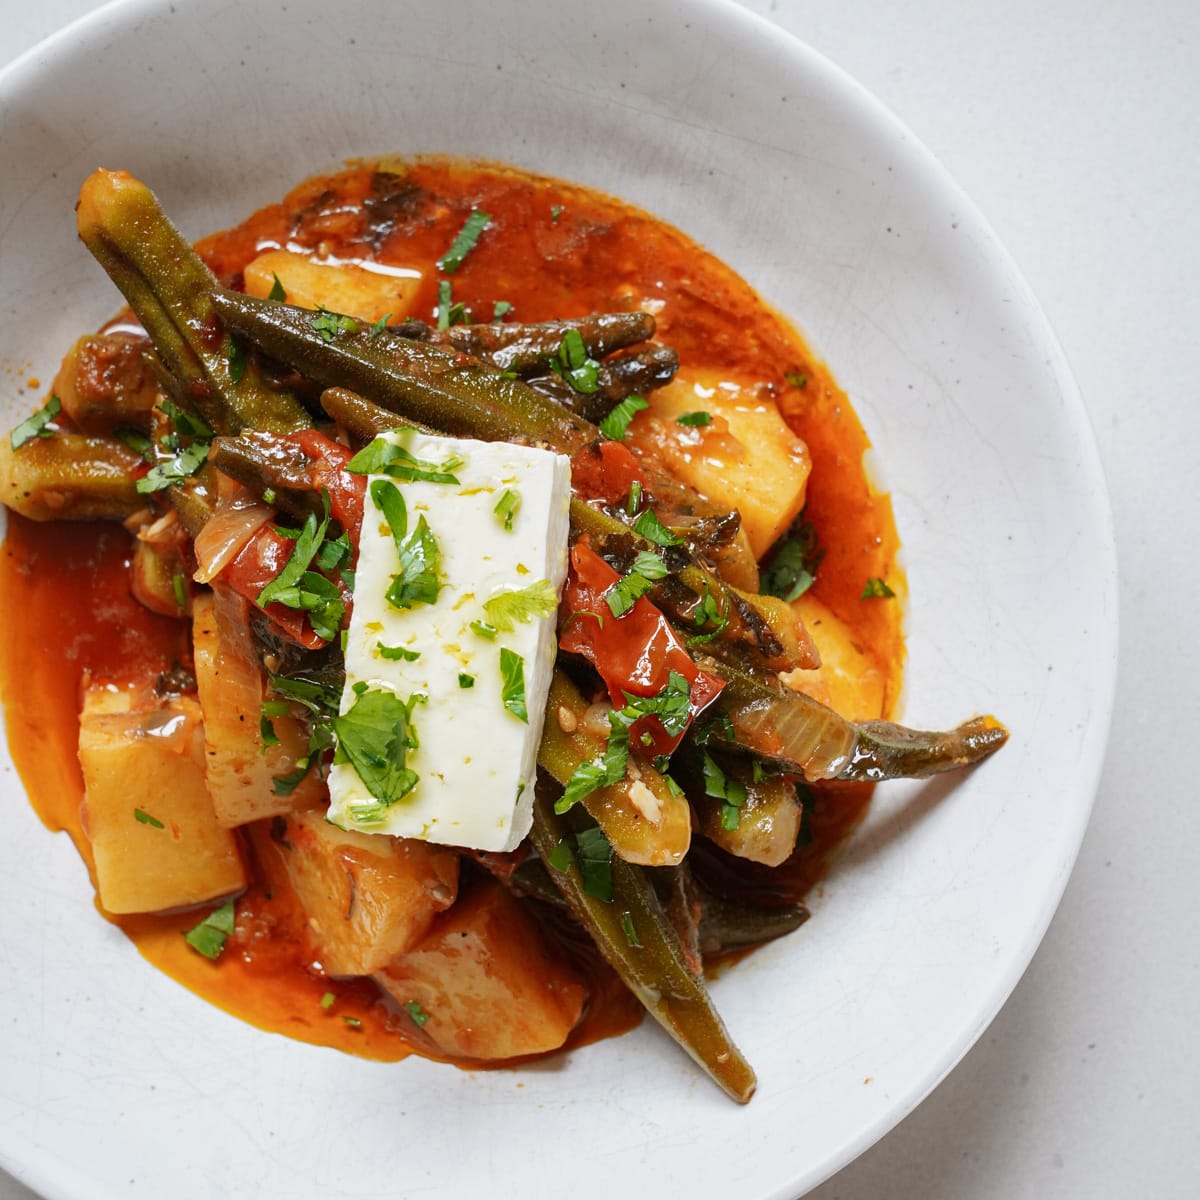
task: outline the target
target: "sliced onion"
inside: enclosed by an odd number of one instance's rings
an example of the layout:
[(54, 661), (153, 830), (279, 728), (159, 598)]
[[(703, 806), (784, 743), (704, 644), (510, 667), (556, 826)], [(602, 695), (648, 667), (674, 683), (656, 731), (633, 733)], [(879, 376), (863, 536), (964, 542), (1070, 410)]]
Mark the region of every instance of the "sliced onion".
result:
[(213, 515), (196, 537), (194, 543), (198, 567), (193, 577), (198, 583), (207, 584), (234, 558), (246, 543), (276, 513), (272, 507), (255, 498), (247, 490), (240, 489), (220, 497)]

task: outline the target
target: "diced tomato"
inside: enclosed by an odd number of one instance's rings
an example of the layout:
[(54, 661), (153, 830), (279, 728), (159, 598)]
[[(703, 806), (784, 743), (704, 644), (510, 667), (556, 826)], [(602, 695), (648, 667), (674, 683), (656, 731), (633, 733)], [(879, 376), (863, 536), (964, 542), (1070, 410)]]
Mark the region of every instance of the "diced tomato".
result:
[(348, 448), (313, 429), (306, 429), (285, 436), (299, 446), (312, 460), (308, 474), (315, 491), (325, 490), (329, 493), (331, 513), (349, 535), (357, 556), (357, 542), (363, 514), (367, 477), (349, 472), (345, 469), (353, 454)]
[[(295, 546), (294, 540), (280, 536), (268, 522), (255, 534), (221, 573), (220, 578), (254, 605), (263, 588), (279, 575), (288, 561)], [(270, 603), (262, 610), (293, 640), (308, 649), (320, 649), (326, 642), (315, 633), (305, 612), (277, 603)]]
[[(725, 681), (698, 667), (662, 613), (644, 596), (621, 618), (614, 617), (603, 595), (621, 578), (583, 539), (572, 547), (564, 600), (569, 616), (559, 641), (562, 650), (583, 655), (594, 665), (606, 684), (614, 706), (625, 707), (625, 693), (642, 697), (656, 696), (667, 687), (672, 670), (688, 681), (692, 720), (707, 707), (722, 689)], [(655, 756), (673, 752), (684, 734), (669, 735), (655, 715), (640, 718), (631, 728), (631, 746)], [(642, 744), (643, 733), (652, 741), (648, 748)]]
[(587, 447), (572, 458), (572, 485), (574, 493), (584, 499), (603, 501), (610, 504), (622, 504), (629, 495), (632, 485), (636, 482), (645, 488), (645, 481), (638, 460), (622, 442), (607, 440)]

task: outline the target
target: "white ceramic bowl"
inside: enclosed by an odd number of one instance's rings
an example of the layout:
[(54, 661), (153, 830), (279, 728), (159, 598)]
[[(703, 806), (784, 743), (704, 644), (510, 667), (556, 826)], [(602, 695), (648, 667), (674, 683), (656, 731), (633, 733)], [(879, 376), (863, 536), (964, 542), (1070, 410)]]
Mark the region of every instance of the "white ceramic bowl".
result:
[[(71, 233), (77, 184), (96, 165), (125, 166), (151, 183), (190, 235), (227, 225), (308, 175), (359, 154), (432, 151), (505, 160), (616, 193), (684, 228), (731, 264), (801, 326), (849, 391), (876, 445), (878, 470), (894, 497), (911, 590), (905, 718), (930, 727), (991, 709), (1011, 725), (1011, 745), (969, 778), (887, 789), (824, 888), (810, 923), (718, 980), (715, 999), (761, 1078), (751, 1106), (736, 1109), (652, 1026), (532, 1069), (471, 1074), (422, 1062), (380, 1066), (259, 1032), (214, 1010), (153, 970), (93, 911), (87, 877), (66, 838), (48, 835), (24, 804), (10, 765), (4, 764), (5, 835), (0, 841), (0, 1164), (55, 1200), (149, 1196), (446, 1197), (480, 1194), (561, 1197), (737, 1196), (743, 1200), (795, 1197), (889, 1129), (939, 1081), (993, 1017), (1029, 960), (1059, 899), (1078, 847), (1100, 766), (1115, 678), (1115, 573), (1108, 512), (1091, 436), (1069, 372), (1034, 299), (985, 224), (927, 152), (865, 92), (805, 47), (730, 4), (562, 0), (549, 9), (508, 0), (460, 0), (453, 4), (133, 0), (106, 8), (16, 63), (0, 80), (0, 362), (49, 378), (63, 347), (114, 309), (115, 294)], [(4, 425), (34, 403), (5, 386)]]

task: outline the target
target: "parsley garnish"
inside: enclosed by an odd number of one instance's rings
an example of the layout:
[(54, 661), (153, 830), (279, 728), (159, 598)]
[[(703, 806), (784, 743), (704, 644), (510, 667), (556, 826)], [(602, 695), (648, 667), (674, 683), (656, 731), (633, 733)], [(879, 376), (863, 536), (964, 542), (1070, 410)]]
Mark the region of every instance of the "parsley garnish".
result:
[(738, 781), (727, 777), (724, 772), (707, 751), (702, 753), (702, 768), (706, 795), (722, 800), (721, 817), (722, 828), (731, 831), (739, 827), (741, 808), (746, 804), (747, 792), (745, 785)]
[(712, 418), (711, 413), (701, 410), (680, 414), (676, 419), (676, 423), (684, 426), (693, 427), (705, 427), (711, 424)]
[(620, 618), (632, 608), (637, 600), (652, 590), (656, 582), (668, 575), (668, 569), (659, 557), (650, 551), (640, 551), (629, 573), (613, 584), (604, 597), (613, 616)]
[(154, 445), (150, 438), (138, 430), (129, 428), (121, 428), (114, 431), (114, 436), (128, 448), (141, 457), (147, 462), (153, 464), (155, 460)]
[(438, 571), (440, 560), (440, 548), (423, 515), (419, 519), (416, 527), (410, 535), (407, 530), (407, 509), (402, 495), (397, 487), (388, 480), (372, 480), (369, 491), (372, 500), (385, 517), (394, 540), (401, 569), (393, 578), (385, 594), (388, 604), (399, 609), (409, 609), (420, 603), (431, 604), (435, 602), (440, 590)]
[(476, 620), (469, 623), (469, 628), (479, 636), (489, 640), (495, 640), (497, 633), (496, 628), (486, 622), (480, 620)]
[[(295, 535), (295, 544), (288, 561), (278, 575), (261, 590), (255, 603), (262, 608), (288, 594), (298, 587), (323, 543), (330, 518), (327, 510), (320, 522), (314, 512), (309, 514), (302, 529)], [(293, 536), (291, 531), (281, 531), (287, 536)], [(289, 606), (300, 607), (297, 603)]]
[(186, 941), (194, 950), (208, 958), (215, 960), (223, 950), (228, 936), (234, 932), (235, 922), (234, 902), (231, 899), (216, 909), (197, 925), (183, 934)]
[(183, 408), (168, 397), (163, 397), (159, 402), (159, 408), (170, 418), (179, 434), (185, 437), (209, 440), (215, 433), (205, 419), (198, 414)]
[(370, 339), (374, 340), (383, 333), (392, 315), (390, 312), (385, 314), (377, 321), (372, 326), (369, 335)]
[(506, 647), (502, 647), (500, 653), (500, 668), (502, 680), (501, 698), (504, 707), (522, 722), (528, 724), (523, 657)]
[(423, 1009), (419, 1002), (415, 1001), (408, 1001), (403, 1006), (418, 1027), (423, 1028), (430, 1018), (430, 1014)]
[(279, 302), (287, 301), (287, 294), (285, 289), (279, 278), (277, 273), (273, 273), (273, 283), (268, 295), (268, 299)]
[(355, 1029), (361, 1028), (362, 1023), (359, 1018), (351, 1016), (343, 1016), (343, 1020), (346, 1026)]
[(321, 337), (327, 343), (332, 342), (339, 333), (357, 333), (358, 325), (354, 318), (344, 315), (331, 312), (323, 307), (319, 307), (317, 316), (310, 319), (309, 324)]
[(187, 593), (185, 576), (181, 573), (177, 572), (173, 574), (172, 581), (173, 592), (177, 607), (182, 611), (187, 608)]
[(700, 629), (711, 623), (713, 627), (706, 633), (699, 633), (687, 639), (687, 648), (708, 643), (716, 638), (725, 630), (729, 623), (728, 611), (722, 611), (705, 582), (704, 596), (691, 614), (695, 628)]
[(613, 883), (611, 863), (613, 850), (599, 826), (578, 831), (575, 837), (577, 857), (584, 890), (587, 894), (606, 902), (611, 902), (613, 895)]
[(861, 594), (861, 599), (874, 599), (893, 598), (895, 594), (894, 590), (881, 578), (875, 577), (869, 577)]
[(654, 512), (648, 508), (639, 515), (633, 525), (633, 529), (654, 544), (664, 547), (674, 546), (682, 543), (684, 539), (674, 534), (662, 523)]
[(179, 483), (195, 474), (206, 461), (209, 451), (209, 444), (201, 442), (196, 442), (182, 450), (178, 455), (155, 466), (144, 476), (137, 480), (135, 487), (136, 493), (144, 495), (159, 491)]
[(500, 632), (513, 632), (516, 623), (526, 623), (552, 615), (558, 607), (558, 596), (548, 580), (542, 579), (522, 589), (501, 593), (487, 600), (483, 605), (489, 627)]
[(52, 395), (43, 407), (13, 429), (10, 435), (10, 446), (14, 451), (27, 442), (35, 438), (43, 438), (52, 436), (52, 432), (46, 428), (61, 412), (61, 401), (57, 395)]
[(143, 810), (139, 808), (134, 808), (134, 814), (135, 820), (139, 823), (147, 825), (155, 829), (160, 830), (165, 829), (164, 823)]
[(491, 214), (479, 209), (472, 209), (464, 224), (448, 250), (437, 262), (438, 268), (448, 274), (453, 273), (460, 266), (467, 255), (474, 247), (480, 235), (490, 222)]
[(465, 305), (452, 301), (452, 288), (451, 281), (444, 279), (438, 282), (437, 325), (437, 330), (445, 330), (454, 325), (470, 323)]
[(583, 394), (595, 393), (599, 387), (599, 363), (588, 355), (586, 346), (578, 329), (570, 328), (565, 331), (561, 340), (558, 354), (550, 359), (549, 367), (559, 375), (576, 391)]
[(420, 652), (397, 646), (388, 646), (381, 642), (377, 642), (376, 649), (381, 658), (391, 661), (416, 661), (420, 656)]
[(467, 672), (460, 672), (458, 675), (458, 682), (460, 689), (470, 689), (474, 687), (475, 681), (475, 677)]
[(513, 309), (512, 303), (505, 300), (495, 301), (493, 308), (493, 321), (499, 321)]
[(795, 599), (809, 589), (815, 581), (817, 571), (824, 553), (818, 545), (816, 531), (810, 522), (803, 522), (782, 544), (761, 577), (760, 593), (776, 596), (789, 602)]
[(231, 336), (228, 355), (228, 363), (230, 379), (233, 384), (239, 383), (244, 376), (248, 359), (248, 350), (246, 345)]
[(515, 517), (521, 505), (521, 498), (520, 493), (513, 489), (505, 489), (493, 510), (503, 528), (510, 532), (513, 528)]
[(327, 1011), (332, 1007), (336, 1000), (335, 994), (331, 992), (325, 992), (322, 996), (319, 1002), (320, 1006), (323, 1010)]
[(558, 204), (552, 205), (550, 211), (552, 223), (557, 224), (561, 215), (565, 210), (565, 206)]
[(457, 485), (461, 482), (453, 472), (465, 465), (462, 458), (453, 456), (440, 464), (417, 458), (405, 447), (384, 436), (378, 436), (355, 455), (347, 464), (346, 469), (353, 473), (363, 475), (383, 475), (409, 482), (419, 481)]
[(568, 837), (560, 840), (546, 857), (547, 865), (564, 874), (576, 860)]
[(631, 913), (625, 910), (621, 917), (621, 926), (627, 942), (631, 947), (638, 948), (642, 948), (642, 944), (637, 934)]
[(337, 761), (348, 761), (377, 803), (349, 805), (349, 817), (359, 825), (379, 824), (388, 809), (414, 790), (419, 780), (417, 773), (407, 766), (407, 752), (420, 746), (412, 715), (414, 705), (425, 700), (424, 694), (414, 693), (406, 703), (392, 692), (360, 684), (355, 686), (355, 700), (347, 711), (333, 719), (333, 729), (337, 739)]
[(613, 440), (623, 440), (634, 416), (649, 407), (649, 403), (641, 396), (633, 394), (621, 401), (599, 424), (600, 431)]
[(787, 371), (784, 375), (785, 381), (792, 386), (801, 389), (807, 385), (808, 379), (806, 375), (798, 371)]

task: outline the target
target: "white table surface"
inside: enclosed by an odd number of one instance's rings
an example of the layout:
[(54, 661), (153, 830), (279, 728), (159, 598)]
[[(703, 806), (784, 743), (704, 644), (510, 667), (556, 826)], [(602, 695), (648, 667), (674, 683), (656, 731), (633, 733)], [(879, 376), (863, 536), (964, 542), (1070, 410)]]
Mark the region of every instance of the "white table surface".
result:
[[(1192, 0), (845, 0), (743, 0), (841, 65), (896, 112), (948, 167), (994, 226), (1024, 271), (1064, 345), (1089, 407), (1115, 510), (1121, 577), (1122, 654), (1113, 732), (1092, 822), (1060, 910), (1029, 970), (995, 1022), (942, 1086), (888, 1137), (813, 1193), (815, 1200), (1043, 1200), (1146, 1196), (1166, 1200), (1200, 1197), (1200, 942), (1195, 911), (1200, 895), (1200, 805), (1180, 759), (1200, 720), (1200, 640), (1194, 615), (1200, 591), (1200, 351), (1200, 4)], [(95, 0), (2, 1), (0, 66), (95, 5)], [(34, 1194), (0, 1171), (0, 1200), (34, 1200)]]

